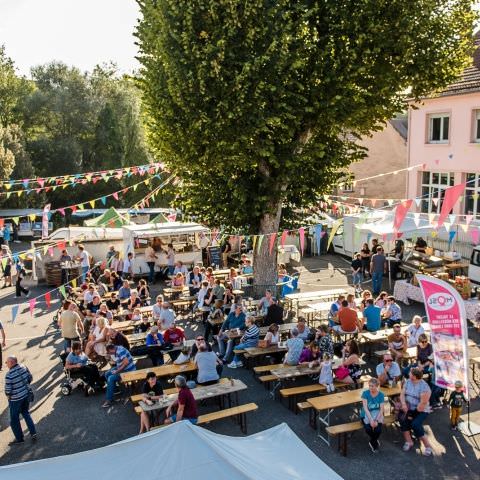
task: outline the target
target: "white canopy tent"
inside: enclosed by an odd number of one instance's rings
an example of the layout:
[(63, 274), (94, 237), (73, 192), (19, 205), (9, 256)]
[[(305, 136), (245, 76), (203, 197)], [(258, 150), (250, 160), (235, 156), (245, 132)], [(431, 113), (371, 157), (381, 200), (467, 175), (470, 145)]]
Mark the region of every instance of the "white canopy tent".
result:
[(65, 456), (0, 467), (0, 479), (5, 480), (36, 480), (40, 479), (61, 480), (73, 477), (80, 480), (89, 479), (93, 477), (103, 480), (119, 480), (135, 478), (157, 480), (183, 480), (187, 478), (198, 480), (227, 479), (232, 480), (303, 480), (309, 478), (317, 480), (341, 480), (341, 477), (320, 460), (296, 435), (285, 423), (247, 437), (231, 437), (217, 434), (184, 421), (98, 449)]
[[(413, 215), (408, 214), (405, 218), (398, 232), (405, 235), (412, 234), (421, 235), (434, 230), (428, 219), (420, 217), (416, 224)], [(394, 213), (390, 213), (384, 218), (374, 222), (357, 225), (356, 228), (362, 231), (370, 232), (375, 235), (387, 235), (393, 233)]]

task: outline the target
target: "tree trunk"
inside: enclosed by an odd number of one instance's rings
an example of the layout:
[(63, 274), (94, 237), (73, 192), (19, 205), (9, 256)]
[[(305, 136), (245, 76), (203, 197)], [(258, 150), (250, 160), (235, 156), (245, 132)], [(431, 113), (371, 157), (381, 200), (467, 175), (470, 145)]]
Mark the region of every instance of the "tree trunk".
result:
[(259, 234), (264, 236), (259, 249), (259, 238), (257, 237), (256, 247), (254, 251), (254, 280), (256, 297), (262, 295), (267, 288), (273, 288), (277, 281), (277, 252), (276, 245), (279, 240), (278, 237), (270, 255), (270, 234), (278, 232), (281, 217), (282, 207), (282, 200), (280, 199), (274, 210), (272, 208), (272, 213), (265, 213), (260, 221)]

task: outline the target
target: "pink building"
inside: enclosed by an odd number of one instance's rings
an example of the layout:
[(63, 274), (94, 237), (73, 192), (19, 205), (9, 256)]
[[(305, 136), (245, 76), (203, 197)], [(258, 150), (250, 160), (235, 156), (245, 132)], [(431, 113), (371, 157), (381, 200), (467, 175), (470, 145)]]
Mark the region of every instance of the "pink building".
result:
[(455, 206), (454, 213), (480, 215), (480, 33), (476, 34), (477, 49), (472, 60), (472, 65), (464, 71), (458, 81), (452, 84), (444, 91), (432, 97), (423, 99), (422, 104), (414, 104), (417, 109), (409, 108), (408, 133), (408, 165), (425, 164), (424, 172), (421, 168), (409, 172), (407, 192), (409, 198), (423, 198), (417, 210), (426, 213), (436, 213), (440, 211), (445, 189), (455, 184), (467, 181), (467, 188), (465, 198)]

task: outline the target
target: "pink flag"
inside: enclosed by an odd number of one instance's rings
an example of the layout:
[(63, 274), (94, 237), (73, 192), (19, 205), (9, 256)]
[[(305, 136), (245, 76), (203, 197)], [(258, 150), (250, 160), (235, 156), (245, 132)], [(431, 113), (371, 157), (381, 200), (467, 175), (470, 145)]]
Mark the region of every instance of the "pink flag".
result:
[(300, 227), (299, 230), (300, 243), (300, 247), (302, 255), (303, 255), (304, 251), (305, 235), (305, 231), (304, 227)]
[(467, 227), (470, 224), (473, 219), (473, 215), (466, 215), (465, 219)]
[(479, 231), (478, 229), (474, 229), (470, 231), (470, 234), (472, 238), (473, 243), (476, 245), (479, 243), (480, 235)]
[(277, 235), (277, 233), (274, 233), (270, 235), (269, 244), (269, 254), (272, 255), (272, 253), (275, 243)]
[(44, 296), (46, 304), (47, 304), (47, 308), (50, 308), (51, 302), (51, 296), (50, 292), (47, 292)]
[(57, 242), (57, 248), (60, 250), (62, 250), (66, 248), (66, 242), (64, 241), (59, 241), (61, 242)]
[(176, 220), (176, 215), (177, 215), (176, 213), (172, 213), (167, 216), (167, 220), (170, 222), (175, 222)]
[(53, 247), (49, 247), (48, 249), (48, 253), (52, 258), (54, 254)]
[(113, 193), (112, 195), (115, 200), (119, 200), (118, 192)]
[(33, 314), (36, 302), (36, 298), (33, 298), (29, 300), (30, 313), (32, 317), (33, 315)]
[(399, 231), (404, 220), (412, 204), (413, 200), (411, 198), (410, 200), (406, 200), (406, 201), (399, 204), (395, 209), (395, 215), (393, 227), (394, 232), (398, 232)]
[(57, 211), (61, 213), (61, 215), (65, 216), (65, 209), (63, 208), (59, 208)]
[(283, 248), (285, 244), (286, 239), (288, 234), (288, 230), (284, 230), (282, 233), (281, 238), (281, 247)]
[(41, 187), (43, 187), (45, 182), (43, 178), (39, 178), (38, 177), (37, 182)]
[(442, 226), (444, 221), (458, 200), (460, 196), (464, 193), (465, 187), (465, 182), (451, 187), (445, 190), (445, 195), (442, 206), (440, 214), (438, 221), (437, 228), (439, 228)]

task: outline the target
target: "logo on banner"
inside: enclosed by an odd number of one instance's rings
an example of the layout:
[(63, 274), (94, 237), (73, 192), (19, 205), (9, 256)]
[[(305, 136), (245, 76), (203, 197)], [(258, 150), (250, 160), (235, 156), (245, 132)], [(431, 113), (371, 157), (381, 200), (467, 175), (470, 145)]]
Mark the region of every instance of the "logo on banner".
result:
[(439, 293), (435, 293), (429, 296), (427, 300), (427, 303), (429, 307), (436, 311), (445, 311), (451, 309), (454, 304), (455, 304), (455, 300), (453, 296), (448, 293), (440, 292)]

